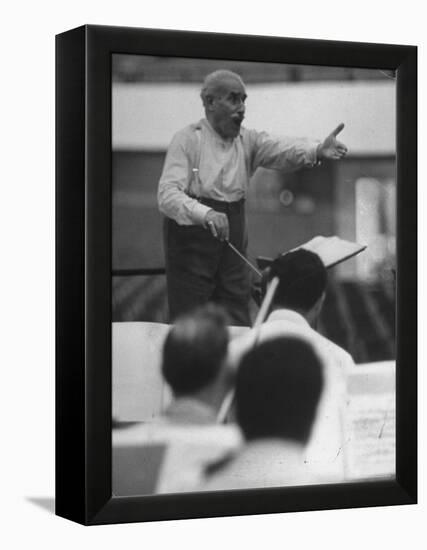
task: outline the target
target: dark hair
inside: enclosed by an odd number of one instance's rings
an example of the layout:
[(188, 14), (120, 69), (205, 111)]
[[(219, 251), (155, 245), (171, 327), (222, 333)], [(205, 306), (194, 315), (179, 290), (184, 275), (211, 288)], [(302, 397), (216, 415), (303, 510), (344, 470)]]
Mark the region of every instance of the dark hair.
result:
[(279, 306), (308, 312), (316, 303), (325, 291), (327, 282), (327, 273), (326, 268), (318, 255), (310, 251), (303, 249), (299, 249), (279, 256), (275, 259), (271, 265), (268, 275), (268, 281), (278, 275), (280, 281), (273, 301), (273, 306)]
[(222, 309), (212, 305), (207, 305), (195, 310), (193, 313), (180, 317), (171, 328), (166, 338), (163, 350), (162, 373), (166, 381), (176, 395), (184, 395), (191, 394), (205, 387), (216, 379), (226, 355), (228, 343), (227, 319)]
[(297, 337), (283, 336), (260, 343), (243, 357), (238, 370), (236, 381), (236, 408), (237, 418), (246, 439), (250, 440), (269, 437), (277, 437), (294, 440), (305, 444), (309, 438), (323, 386), (323, 365), (309, 343)]

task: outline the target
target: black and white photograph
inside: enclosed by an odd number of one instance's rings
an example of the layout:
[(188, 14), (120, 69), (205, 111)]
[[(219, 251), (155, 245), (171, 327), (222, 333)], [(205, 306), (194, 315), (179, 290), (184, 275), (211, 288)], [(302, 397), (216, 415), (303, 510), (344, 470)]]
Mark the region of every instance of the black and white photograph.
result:
[(2, 548), (52, 550), (146, 548), (182, 550), (253, 550), (283, 548), (345, 550), (404, 548), (424, 539), (426, 503), (425, 449), (426, 317), (425, 267), (426, 197), (424, 152), (426, 144), (426, 33), (421, 2), (391, 4), (370, 1), (238, 2), (105, 2), (98, 0), (24, 2), (3, 6), (2, 59), (2, 337), (0, 360), (2, 367)]
[(141, 55), (113, 54), (111, 66), (112, 208), (112, 495), (134, 496), (316, 485), (394, 479), (396, 454), (396, 168), (396, 73), (386, 68), (361, 68)]

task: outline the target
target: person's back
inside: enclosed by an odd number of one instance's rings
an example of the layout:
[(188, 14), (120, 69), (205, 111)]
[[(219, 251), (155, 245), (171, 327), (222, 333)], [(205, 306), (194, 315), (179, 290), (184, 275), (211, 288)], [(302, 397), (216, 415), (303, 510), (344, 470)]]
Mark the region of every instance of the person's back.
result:
[(305, 249), (298, 249), (278, 256), (263, 276), (263, 285), (265, 289), (275, 276), (280, 280), (271, 304), (270, 313), (260, 329), (256, 330), (233, 343), (231, 351), (234, 359), (238, 359), (239, 356), (254, 338), (266, 338), (270, 335), (280, 334), (280, 332), (291, 333), (301, 333), (312, 339), (314, 344), (318, 346), (319, 351), (343, 369), (345, 369), (354, 364), (350, 354), (342, 348), (321, 334), (316, 330), (326, 294), (327, 282), (327, 270), (318, 255)]
[(116, 494), (174, 493), (184, 491), (198, 482), (203, 468), (209, 463), (220, 459), (226, 454), (240, 446), (242, 438), (236, 425), (222, 425), (217, 422), (217, 411), (232, 381), (225, 360), (228, 347), (229, 333), (224, 312), (211, 304), (178, 319), (170, 329), (164, 343), (161, 368), (163, 376), (171, 391), (173, 398), (161, 417), (149, 423), (137, 423), (113, 431), (113, 468)]
[(343, 440), (343, 420), (347, 402), (346, 383), (347, 373), (354, 365), (352, 358), (347, 352), (308, 326), (301, 326), (291, 317), (293, 312), (289, 311), (289, 317), (280, 319), (269, 318), (260, 331), (260, 340), (271, 339), (276, 334), (300, 335), (301, 337), (308, 338), (323, 361), (325, 373), (325, 385), (311, 437), (305, 450), (305, 463), (317, 471), (320, 480), (324, 482), (338, 482), (344, 480), (344, 456), (342, 452)]
[(176, 493), (191, 490), (200, 482), (204, 469), (211, 463), (219, 460), (241, 447), (242, 439), (240, 431), (233, 425), (205, 424), (168, 422), (163, 419), (152, 423), (136, 423), (122, 424), (114, 429), (112, 434), (113, 444), (112, 466), (113, 478), (113, 491), (115, 495), (121, 496), (140, 495), (158, 493)]
[(304, 461), (304, 450), (310, 436), (323, 386), (323, 364), (309, 342), (299, 337), (287, 337), (283, 335), (258, 344), (243, 357), (238, 369), (236, 383), (236, 415), (246, 441), (245, 446), (226, 462), (212, 465), (208, 468), (204, 483), (200, 486), (204, 490), (222, 490), (312, 484), (318, 483), (318, 476), (308, 468)]
[(162, 466), (156, 491), (164, 493), (181, 492), (194, 485), (199, 479), (203, 468), (210, 462), (221, 459), (225, 455), (239, 447), (242, 437), (236, 425), (222, 425), (217, 423), (217, 413), (224, 396), (231, 386), (232, 380), (225, 361), (227, 353), (229, 336), (225, 315), (218, 306), (208, 305), (180, 318), (170, 331), (165, 341), (163, 352), (162, 373), (172, 392), (173, 399), (158, 424), (157, 429), (168, 443)]
[(321, 334), (315, 329), (323, 304), (327, 283), (327, 270), (317, 255), (307, 250), (300, 249), (280, 256), (274, 261), (266, 277), (265, 286), (275, 277), (279, 277), (279, 284), (272, 302), (271, 312), (262, 326), (232, 343), (230, 347), (230, 362), (237, 364), (243, 353), (252, 346), (255, 340), (261, 342), (283, 335), (295, 335), (308, 339), (321, 357), (325, 368), (325, 387), (319, 408), (319, 412), (312, 436), (306, 451), (306, 462), (316, 469), (325, 482), (339, 481), (344, 478), (344, 465), (340, 449), (342, 445), (342, 417), (346, 402), (346, 388), (345, 383), (347, 371), (355, 366), (349, 353)]

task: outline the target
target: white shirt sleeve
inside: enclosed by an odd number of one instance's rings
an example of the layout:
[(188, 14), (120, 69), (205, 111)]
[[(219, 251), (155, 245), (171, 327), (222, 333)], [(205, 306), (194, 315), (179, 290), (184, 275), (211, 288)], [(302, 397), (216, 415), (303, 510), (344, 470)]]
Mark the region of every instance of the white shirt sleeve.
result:
[(191, 136), (186, 128), (175, 135), (168, 149), (158, 189), (158, 202), (160, 211), (168, 217), (173, 219), (180, 225), (186, 225), (203, 224), (207, 213), (211, 209), (195, 199), (188, 196), (186, 192), (189, 187), (192, 175), (192, 169), (190, 147), (196, 148), (198, 143), (192, 143)]
[(253, 173), (259, 167), (289, 172), (305, 167), (312, 167), (318, 164), (317, 153), (317, 148), (320, 142), (303, 138), (292, 138), (284, 137), (276, 138), (271, 136), (265, 132), (259, 132), (255, 130), (249, 130), (249, 138), (251, 153), (251, 168)]

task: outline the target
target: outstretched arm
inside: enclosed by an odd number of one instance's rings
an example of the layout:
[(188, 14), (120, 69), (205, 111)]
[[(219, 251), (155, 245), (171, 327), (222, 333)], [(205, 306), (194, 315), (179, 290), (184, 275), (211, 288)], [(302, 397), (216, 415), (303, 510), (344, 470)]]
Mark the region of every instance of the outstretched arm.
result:
[(320, 143), (317, 149), (317, 159), (321, 160), (325, 159), (336, 160), (340, 159), (346, 155), (348, 151), (347, 147), (341, 142), (336, 139), (336, 136), (342, 131), (344, 127), (343, 122), (334, 129), (332, 133), (328, 135), (322, 143)]

